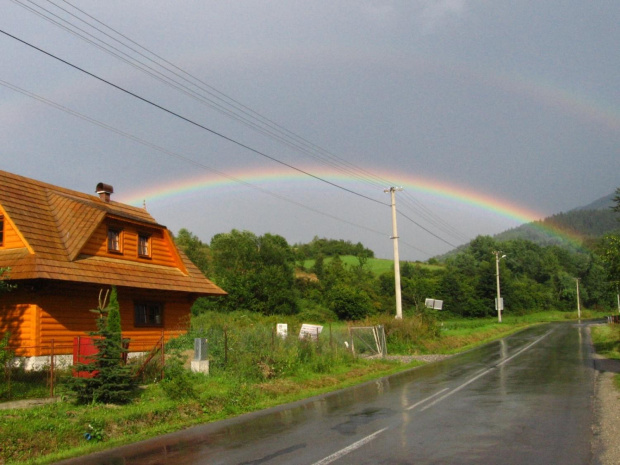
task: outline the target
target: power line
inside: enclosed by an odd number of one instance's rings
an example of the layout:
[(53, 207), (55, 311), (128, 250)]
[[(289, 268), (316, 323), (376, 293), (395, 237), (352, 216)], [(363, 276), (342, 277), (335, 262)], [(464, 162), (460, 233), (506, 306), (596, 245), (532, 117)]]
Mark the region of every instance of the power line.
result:
[(426, 207), (417, 199), (412, 195), (405, 191), (401, 194), (401, 212), (403, 209), (409, 209), (424, 219), (434, 227), (448, 235), (460, 241), (465, 242), (469, 239), (463, 234), (458, 231), (440, 217)]
[[(202, 91), (226, 105), (230, 105), (233, 110), (224, 107), (219, 103), (204, 97), (188, 87), (161, 73), (150, 66), (144, 64), (101, 39), (76, 26), (70, 22), (31, 1), (35, 6), (104, 45), (99, 45), (78, 32), (72, 30), (43, 14), (36, 11), (17, 0), (12, 1), (58, 26), (130, 65), (144, 72), (161, 82), (172, 87), (186, 95), (203, 103), (255, 130), (274, 139), (342, 172), (351, 175), (356, 179), (367, 182), (376, 187), (394, 184), (325, 150), (230, 97), (201, 80), (113, 28), (66, 0), (62, 1), (83, 15), (159, 60), (158, 62), (113, 36), (50, 0), (46, 1), (62, 11), (161, 68)], [(411, 205), (405, 200), (404, 204), (439, 230), (459, 240), (466, 241), (466, 237), (433, 212), (411, 197), (416, 206)], [(234, 111), (240, 111), (246, 116), (240, 116)], [(258, 124), (245, 117), (257, 120)], [(405, 193), (404, 198), (410, 195)], [(266, 125), (268, 129), (260, 125)]]
[[(197, 93), (192, 89), (165, 75), (79, 27), (31, 1), (33, 5), (78, 30), (78, 32), (39, 12), (17, 0), (12, 1), (57, 26), (142, 71), (161, 82), (172, 87), (186, 95), (217, 110), (263, 134), (268, 136), (336, 169), (351, 175), (356, 179), (378, 186), (392, 183), (336, 156), (269, 119), (216, 89), (146, 48), (65, 0), (63, 2), (104, 27), (170, 66), (179, 72), (171, 70), (157, 62), (135, 48), (129, 46), (111, 35), (51, 1), (47, 0), (52, 5), (154, 64), (234, 109), (230, 110), (220, 104)], [(0, 31), (19, 41), (68, 65), (145, 102), (266, 158), (333, 186), (377, 203), (385, 204), (374, 199), (339, 185), (266, 154), (193, 121), (85, 70), (3, 31)], [(453, 237), (462, 236), (446, 222), (413, 198), (418, 207), (410, 205), (408, 207), (438, 229)], [(407, 219), (446, 244), (453, 245), (405, 215)], [(238, 115), (233, 111), (241, 111), (245, 116)], [(256, 119), (258, 124), (248, 119)], [(86, 38), (83, 33), (94, 39)], [(192, 78), (193, 82), (184, 77)], [(99, 41), (103, 46), (93, 41)]]
[[(248, 182), (226, 173), (208, 166), (188, 156), (172, 151), (115, 127), (81, 113), (48, 99), (3, 80), (0, 80), (0, 85), (54, 108), (121, 136), (159, 152), (215, 174), (262, 193), (312, 212), (351, 226), (368, 231), (381, 236), (386, 236), (385, 232), (379, 231), (344, 219), (340, 216), (335, 216), (282, 195)], [(408, 243), (401, 241), (407, 247), (430, 257), (432, 254)]]
[(382, 205), (389, 206), (389, 205), (335, 183), (278, 159), (214, 130), (152, 101), (109, 81), (74, 64), (17, 37), (5, 31), (0, 29), (1, 33), (56, 60), (96, 79), (118, 90), (171, 115), (195, 126), (221, 138), (247, 150), (281, 165), (339, 189), (368, 200)]
[(414, 224), (433, 236), (446, 244), (451, 246), (455, 248), (457, 248), (457, 246), (447, 241), (431, 231), (418, 223), (417, 222), (401, 212), (398, 212), (400, 216), (402, 216)]
[[(386, 236), (385, 232), (380, 231), (345, 220), (342, 217), (333, 215), (309, 206), (282, 195), (243, 180), (208, 166), (185, 155), (172, 151), (122, 130), (71, 109), (31, 92), (17, 86), (6, 81), (0, 80), (0, 85), (27, 96), (47, 105), (76, 117), (145, 146), (164, 154), (183, 161), (192, 165), (228, 179), (237, 183), (258, 191), (275, 198), (329, 218), (382, 236)], [(419, 249), (415, 249), (423, 253), (427, 253)]]
[[(134, 48), (127, 45), (65, 9), (48, 0), (53, 5), (126, 48), (146, 59), (155, 65), (174, 75), (223, 103), (232, 106), (234, 110), (227, 109), (220, 104), (197, 93), (193, 90), (134, 58), (108, 43), (35, 3), (29, 0), (29, 2), (41, 10), (76, 29), (72, 30), (53, 19), (18, 0), (11, 0), (15, 3), (42, 18), (137, 69), (144, 72), (160, 82), (173, 88), (187, 96), (196, 100), (257, 131), (309, 156), (322, 163), (362, 181), (371, 183), (377, 188), (380, 184), (371, 180), (372, 174), (332, 154), (243, 105), (229, 97), (132, 40), (66, 1), (64, 2), (121, 37), (135, 44), (143, 50), (194, 80), (193, 82), (176, 72), (162, 65)], [(242, 117), (234, 111), (240, 111), (246, 115)], [(201, 88), (197, 82), (209, 89)], [(247, 118), (258, 120), (258, 124)], [(94, 40), (102, 44), (95, 43)]]

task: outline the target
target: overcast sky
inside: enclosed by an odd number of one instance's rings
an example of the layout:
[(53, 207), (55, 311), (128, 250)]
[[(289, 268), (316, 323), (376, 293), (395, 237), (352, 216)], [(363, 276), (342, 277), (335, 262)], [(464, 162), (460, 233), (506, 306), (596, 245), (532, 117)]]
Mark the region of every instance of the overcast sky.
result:
[(215, 234), (235, 229), (283, 235), (290, 244), (309, 241), (315, 236), (361, 242), (382, 257), (392, 256), (390, 196), (383, 189), (403, 186), (396, 194), (401, 258), (426, 260), (482, 234), (492, 235), (525, 222), (590, 203), (620, 187), (620, 3), (616, 0), (510, 1), (466, 0), (249, 1), (63, 0), (0, 0), (0, 138), (0, 169), (90, 194), (99, 181), (114, 185), (114, 199), (146, 206), (157, 220), (175, 232), (184, 226), (206, 242)]

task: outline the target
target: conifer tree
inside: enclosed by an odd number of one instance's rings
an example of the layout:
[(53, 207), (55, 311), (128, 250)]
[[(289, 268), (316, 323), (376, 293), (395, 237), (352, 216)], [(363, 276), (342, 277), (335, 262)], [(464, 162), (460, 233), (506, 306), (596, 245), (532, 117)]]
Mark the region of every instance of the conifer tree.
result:
[(110, 299), (107, 307), (108, 311), (107, 316), (107, 328), (115, 342), (114, 346), (122, 347), (122, 335), (120, 311), (118, 300), (116, 287), (113, 285), (110, 295)]
[(90, 333), (98, 352), (91, 357), (90, 363), (79, 363), (74, 367), (75, 371), (88, 373), (88, 377), (81, 377), (73, 378), (70, 387), (76, 395), (78, 403), (88, 403), (95, 402), (104, 403), (123, 404), (129, 402), (135, 389), (135, 383), (131, 371), (122, 362), (123, 349), (121, 343), (120, 311), (115, 288), (113, 287), (109, 305), (106, 305), (107, 293), (102, 301), (100, 292), (99, 307), (90, 311), (97, 314), (97, 331)]

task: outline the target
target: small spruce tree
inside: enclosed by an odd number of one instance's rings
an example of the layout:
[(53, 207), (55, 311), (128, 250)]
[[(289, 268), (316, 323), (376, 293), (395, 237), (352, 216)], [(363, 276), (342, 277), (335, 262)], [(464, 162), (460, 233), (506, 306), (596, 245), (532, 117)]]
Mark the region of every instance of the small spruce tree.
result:
[[(107, 307), (108, 311), (107, 316), (107, 328), (114, 342), (114, 346), (122, 349), (122, 335), (120, 311), (118, 300), (116, 287), (112, 287), (109, 303)], [(118, 354), (121, 356), (122, 352)]]
[(113, 287), (109, 304), (106, 306), (107, 293), (102, 301), (100, 292), (99, 307), (90, 311), (97, 314), (97, 331), (90, 333), (98, 352), (91, 357), (90, 363), (78, 363), (73, 369), (78, 372), (87, 372), (90, 376), (73, 378), (70, 385), (71, 390), (76, 394), (78, 403), (100, 403), (123, 404), (130, 401), (135, 390), (136, 384), (129, 368), (122, 363), (122, 354), (120, 314), (116, 291)]

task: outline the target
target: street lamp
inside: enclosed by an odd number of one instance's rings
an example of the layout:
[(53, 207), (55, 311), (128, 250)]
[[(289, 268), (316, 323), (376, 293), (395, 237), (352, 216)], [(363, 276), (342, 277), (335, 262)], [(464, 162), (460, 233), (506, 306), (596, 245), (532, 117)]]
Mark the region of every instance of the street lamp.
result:
[(503, 310), (503, 302), (501, 298), (500, 287), (499, 261), (507, 256), (505, 254), (500, 257), (501, 251), (494, 251), (493, 254), (495, 254), (496, 260), (496, 288), (497, 290), (496, 307), (498, 315), (498, 322), (501, 323), (502, 321), (502, 317), (501, 313)]

